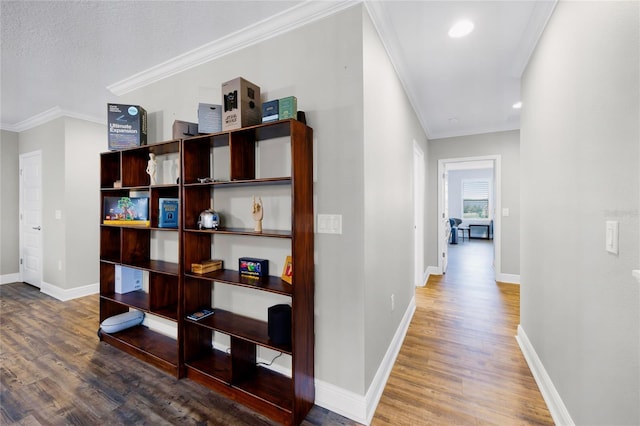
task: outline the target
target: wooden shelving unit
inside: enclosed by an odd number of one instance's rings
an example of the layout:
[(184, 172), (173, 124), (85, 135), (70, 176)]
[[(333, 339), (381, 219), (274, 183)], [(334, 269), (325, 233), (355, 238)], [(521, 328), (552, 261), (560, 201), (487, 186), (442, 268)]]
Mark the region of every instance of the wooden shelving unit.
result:
[[(150, 152), (159, 157), (169, 155), (180, 158), (181, 141), (177, 140), (114, 152), (102, 153), (101, 158), (101, 200), (100, 209), (102, 217), (105, 197), (126, 197), (134, 195), (141, 195), (149, 198), (150, 227), (135, 225), (101, 225), (100, 254), (100, 321), (114, 315), (134, 309), (142, 311), (148, 316), (156, 316), (175, 323), (176, 338), (166, 336), (143, 325), (111, 334), (101, 332), (101, 339), (177, 377), (183, 374), (181, 335), (181, 322), (182, 312), (181, 295), (182, 275), (179, 249), (174, 259), (154, 258), (152, 243), (153, 238), (172, 238), (178, 248), (180, 241), (180, 228), (158, 228), (159, 197), (179, 198), (181, 191), (178, 182), (151, 185), (146, 170)], [(115, 293), (115, 271), (116, 265), (139, 269), (145, 273), (147, 284), (144, 289), (122, 294)], [(114, 188), (115, 181), (120, 181), (122, 187)]]
[[(284, 424), (300, 424), (315, 401), (314, 374), (314, 231), (313, 206), (313, 130), (295, 119), (277, 122), (126, 150), (101, 154), (101, 196), (125, 196), (132, 191), (149, 191), (151, 227), (147, 228), (101, 225), (101, 319), (133, 308), (176, 322), (178, 339), (172, 339), (141, 326), (113, 334), (103, 334), (102, 339), (179, 377), (186, 376)], [(267, 191), (274, 187), (290, 195), (291, 224), (284, 229), (265, 229), (259, 233), (245, 226), (222, 226), (216, 230), (198, 229), (199, 213), (216, 205), (220, 192), (246, 191), (246, 188)], [(270, 276), (256, 279), (240, 275), (234, 262), (225, 261), (225, 269), (205, 274), (191, 273), (189, 265), (215, 257), (216, 248), (227, 244), (228, 237), (259, 242), (261, 247), (277, 242), (289, 244), (293, 263), (293, 286), (282, 280), (272, 268)], [(291, 343), (283, 345), (270, 341), (267, 321), (255, 319), (267, 316), (265, 311), (250, 317), (217, 305), (216, 290), (218, 286), (241, 289), (251, 294), (285, 298), (292, 307)], [(176, 262), (151, 257), (152, 232), (168, 232), (157, 226), (158, 199), (164, 197), (180, 197), (180, 224), (177, 232), (180, 259)], [(145, 171), (149, 152), (159, 154), (178, 153), (181, 160), (180, 184), (150, 185)], [(114, 270), (116, 263), (148, 271), (149, 290), (119, 295), (114, 292)], [(259, 148), (279, 143), (286, 141), (287, 170), (281, 175), (260, 176)], [(284, 353), (291, 359), (291, 374), (283, 374), (259, 365), (256, 353), (260, 347)], [(203, 307), (213, 307), (216, 314), (198, 321), (188, 320), (186, 315)], [(215, 349), (215, 335), (224, 335), (229, 343), (228, 351)], [(224, 164), (224, 176), (215, 179), (219, 162)], [(123, 188), (113, 189), (114, 180), (122, 180)], [(246, 216), (246, 211), (231, 213)], [(207, 176), (211, 181), (201, 182)]]

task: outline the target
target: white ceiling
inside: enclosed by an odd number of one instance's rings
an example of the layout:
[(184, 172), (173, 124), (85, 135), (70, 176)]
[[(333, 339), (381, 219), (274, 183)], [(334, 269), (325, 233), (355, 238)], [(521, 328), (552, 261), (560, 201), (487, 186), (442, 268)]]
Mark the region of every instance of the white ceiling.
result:
[[(128, 84), (145, 84), (135, 76), (150, 76), (159, 79), (171, 72), (224, 55), (235, 46), (249, 45), (259, 39), (246, 39), (245, 34), (271, 35), (291, 29), (353, 5), (357, 1), (112, 1), (0, 1), (0, 126), (7, 130), (21, 131), (46, 118), (64, 114), (106, 123), (106, 102), (119, 100), (116, 95), (127, 91)], [(521, 1), (424, 1), (364, 0), (425, 130), (430, 139), (519, 128), (519, 113), (511, 107), (519, 98), (520, 76), (555, 4), (555, 0)], [(474, 21), (476, 29), (464, 39), (451, 39), (446, 35), (450, 25), (463, 16)]]

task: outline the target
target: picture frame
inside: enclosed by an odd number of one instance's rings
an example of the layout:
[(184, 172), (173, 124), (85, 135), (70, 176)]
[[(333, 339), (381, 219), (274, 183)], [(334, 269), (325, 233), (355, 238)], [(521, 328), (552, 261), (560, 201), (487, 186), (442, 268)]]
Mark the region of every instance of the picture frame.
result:
[(289, 284), (292, 284), (292, 275), (293, 271), (292, 260), (292, 256), (287, 256), (284, 264), (281, 279)]

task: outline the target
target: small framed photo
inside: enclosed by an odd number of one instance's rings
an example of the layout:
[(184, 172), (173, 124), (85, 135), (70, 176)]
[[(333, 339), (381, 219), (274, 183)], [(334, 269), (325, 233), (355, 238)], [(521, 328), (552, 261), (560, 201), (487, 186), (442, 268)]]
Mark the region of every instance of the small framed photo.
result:
[(293, 269), (292, 262), (292, 258), (291, 256), (287, 256), (285, 262), (282, 273), (281, 278), (281, 279), (290, 284), (292, 284), (292, 273)]

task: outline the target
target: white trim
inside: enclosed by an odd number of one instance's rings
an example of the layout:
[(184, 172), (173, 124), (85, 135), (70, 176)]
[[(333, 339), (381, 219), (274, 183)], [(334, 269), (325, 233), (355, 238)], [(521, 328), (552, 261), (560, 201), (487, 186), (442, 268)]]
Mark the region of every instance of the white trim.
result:
[(20, 275), (19, 273), (14, 273), (10, 274), (0, 275), (0, 285), (18, 282), (21, 282)]
[(41, 292), (62, 301), (66, 301), (90, 295), (97, 294), (99, 291), (99, 283), (96, 283), (70, 289), (61, 289), (61, 288), (46, 282), (43, 280), (40, 288)]
[(520, 275), (514, 274), (510, 274), (498, 273), (500, 274), (496, 274), (496, 281), (506, 283), (514, 284), (518, 284), (518, 286), (521, 282), (520, 279)]
[(50, 109), (22, 121), (13, 125), (5, 124), (1, 124), (0, 127), (4, 130), (15, 132), (22, 132), (62, 117), (68, 117), (101, 124), (106, 124), (106, 118), (102, 119), (95, 117), (81, 114), (61, 109), (58, 105)]
[(640, 270), (632, 270), (632, 276), (636, 278), (640, 284)]
[(107, 89), (116, 95), (120, 96), (148, 85), (195, 67), (293, 30), (339, 12), (360, 3), (361, 1), (342, 0), (334, 2), (314, 1), (307, 1), (252, 25), (184, 53), (164, 62), (107, 86)]
[(516, 338), (522, 352), (542, 395), (546, 403), (552, 417), (556, 425), (563, 426), (572, 426), (575, 424), (555, 387), (553, 383), (521, 325), (518, 325), (518, 332)]
[(426, 272), (427, 280), (430, 275), (443, 275), (442, 272), (442, 268), (438, 266), (428, 266)]
[(320, 380), (315, 378), (315, 404), (324, 408), (362, 424), (366, 424), (366, 417), (367, 404), (364, 396)]
[(390, 374), (407, 332), (416, 309), (415, 295), (411, 300), (401, 322), (365, 396), (341, 388), (317, 379), (315, 380), (316, 394), (315, 404), (362, 424), (369, 425), (375, 413), (376, 408), (381, 397)]

